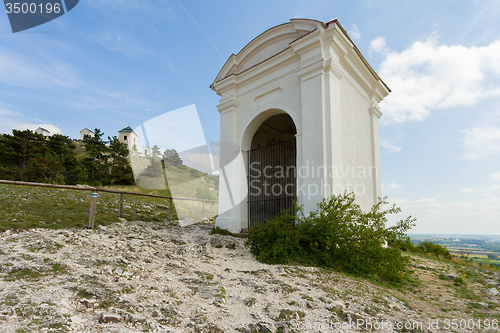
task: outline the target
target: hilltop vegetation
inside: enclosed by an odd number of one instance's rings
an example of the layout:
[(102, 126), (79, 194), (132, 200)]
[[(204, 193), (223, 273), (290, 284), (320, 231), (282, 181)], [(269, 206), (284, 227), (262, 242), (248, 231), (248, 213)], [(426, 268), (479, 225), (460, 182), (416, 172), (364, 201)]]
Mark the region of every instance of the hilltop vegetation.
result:
[(162, 154), (157, 146), (152, 148), (153, 156), (145, 156), (133, 149), (129, 154), (129, 149), (114, 136), (104, 140), (104, 133), (98, 129), (94, 129), (95, 137), (86, 136), (84, 140), (73, 140), (66, 136), (58, 134), (47, 137), (29, 130), (20, 131), (14, 129), (12, 135), (6, 134), (0, 136), (0, 178), (7, 180), (74, 185), (79, 184), (85, 184), (99, 187), (118, 186), (127, 191), (136, 191), (138, 186), (147, 190), (151, 190), (158, 195), (173, 196), (172, 192), (177, 197), (217, 200), (218, 178), (185, 165), (175, 149), (166, 149)]
[(104, 185), (130, 185), (134, 184), (133, 174), (128, 159), (129, 150), (114, 136), (106, 141), (103, 140), (103, 134), (99, 129), (95, 129), (95, 137), (87, 137), (80, 143), (75, 142), (67, 136), (57, 134), (47, 137), (29, 130), (13, 130), (12, 135), (5, 134), (0, 137), (0, 172), (2, 179), (9, 180), (62, 184), (86, 184), (99, 186)]

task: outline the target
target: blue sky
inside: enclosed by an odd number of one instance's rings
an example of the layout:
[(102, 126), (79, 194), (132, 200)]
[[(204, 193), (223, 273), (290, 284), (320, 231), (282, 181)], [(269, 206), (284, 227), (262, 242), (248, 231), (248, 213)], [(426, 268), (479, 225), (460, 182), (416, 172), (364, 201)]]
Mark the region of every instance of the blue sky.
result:
[(77, 139), (82, 128), (99, 128), (110, 136), (129, 123), (134, 127), (168, 111), (195, 104), (200, 116), (207, 141), (219, 141), (218, 97), (209, 87), (227, 58), (240, 50), (253, 38), (269, 28), (293, 18), (311, 18), (326, 22), (337, 17), (368, 61), (393, 91), (381, 104), (382, 117), (380, 130), (383, 192), (389, 200), (402, 207), (404, 215), (412, 215), (418, 219), (414, 233), (500, 234), (500, 3), (494, 0), (430, 1), (367, 0), (363, 1), (185, 1), (83, 0), (70, 12), (50, 23), (12, 35), (6, 13), (0, 15), (0, 132), (9, 133), (12, 128), (35, 128), (40, 125)]

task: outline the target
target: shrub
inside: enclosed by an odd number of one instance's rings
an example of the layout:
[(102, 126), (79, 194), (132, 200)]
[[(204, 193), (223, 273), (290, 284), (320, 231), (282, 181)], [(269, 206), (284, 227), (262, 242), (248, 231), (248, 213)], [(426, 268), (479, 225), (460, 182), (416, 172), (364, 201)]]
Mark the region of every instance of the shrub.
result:
[(404, 220), (399, 221), (397, 225), (392, 227), (386, 227), (387, 219), (386, 215), (400, 212), (400, 208), (394, 206), (386, 210), (381, 209), (382, 205), (387, 203), (385, 198), (380, 200), (370, 211), (365, 213), (354, 201), (355, 197), (353, 193), (344, 193), (324, 200), (318, 204), (318, 208), (308, 216), (303, 215), (301, 207), (296, 208), (299, 213), (297, 217), (289, 211), (251, 229), (247, 243), (251, 251), (259, 261), (271, 264), (285, 264), (293, 262), (337, 269), (353, 274), (386, 280), (395, 281), (400, 280), (406, 270), (409, 259), (401, 254), (399, 249), (384, 246), (387, 240), (403, 240), (407, 238), (406, 233), (413, 225), (414, 219), (410, 217)]
[(418, 248), (415, 245), (410, 239), (411, 238), (407, 237), (402, 239), (389, 240), (388, 242), (389, 246), (393, 247), (405, 252), (419, 252)]
[(234, 234), (229, 231), (225, 229), (219, 228), (221, 227), (216, 226), (208, 233), (212, 235), (218, 234), (221, 235), (225, 235), (229, 236), (236, 237), (240, 238), (244, 236), (242, 236), (237, 234)]
[(451, 255), (446, 247), (436, 243), (429, 241), (423, 241), (417, 244), (415, 244), (407, 237), (397, 239), (389, 241), (389, 245), (394, 248), (396, 248), (406, 252), (419, 253), (432, 255), (437, 257), (441, 257), (447, 259), (451, 259)]
[(493, 253), (487, 253), (487, 256), (489, 260), (497, 260), (499, 259), (498, 255), (497, 255)]
[(451, 255), (446, 247), (439, 244), (434, 243), (430, 241), (424, 241), (420, 243), (417, 247), (421, 252), (436, 255), (434, 256), (442, 257), (447, 259), (451, 259)]

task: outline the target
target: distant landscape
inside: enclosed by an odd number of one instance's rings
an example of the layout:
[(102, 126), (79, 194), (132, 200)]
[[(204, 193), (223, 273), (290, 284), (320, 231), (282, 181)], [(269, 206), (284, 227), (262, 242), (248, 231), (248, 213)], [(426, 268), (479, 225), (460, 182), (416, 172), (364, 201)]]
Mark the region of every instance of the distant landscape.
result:
[(442, 234), (409, 234), (411, 240), (415, 243), (425, 241), (429, 241), (446, 247), (452, 255), (466, 259), (481, 262), (485, 262), (493, 264), (500, 268), (500, 235), (464, 235)]

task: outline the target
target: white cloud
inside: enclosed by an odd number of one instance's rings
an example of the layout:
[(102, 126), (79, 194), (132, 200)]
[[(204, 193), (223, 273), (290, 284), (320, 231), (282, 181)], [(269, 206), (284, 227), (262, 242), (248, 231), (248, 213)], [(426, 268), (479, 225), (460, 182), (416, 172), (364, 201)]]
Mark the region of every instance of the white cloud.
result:
[(391, 200), (394, 204), (399, 205), (406, 205), (408, 204), (408, 200), (406, 199), (400, 199), (396, 198)]
[(464, 208), (469, 209), (467, 208), (472, 208), (475, 206), (469, 203), (463, 202), (460, 203), (452, 203), (450, 206), (454, 208)]
[(500, 198), (489, 196), (473, 202), (458, 202), (447, 204), (442, 204), (435, 198), (424, 198), (402, 204), (402, 213), (389, 217), (389, 225), (393, 225), (402, 218), (410, 215), (417, 218), (416, 225), (410, 232), (415, 233), (439, 233), (448, 234), (452, 233), (461, 234), (500, 234), (500, 225), (498, 222), (498, 216), (500, 213)]
[(388, 150), (388, 153), (396, 153), (400, 151), (401, 151), (401, 147), (393, 145), (385, 141), (384, 141), (380, 143), (380, 145)]
[(491, 186), (492, 188), (492, 189), (496, 190), (500, 190), (500, 185), (496, 184), (495, 184)]
[(392, 182), (389, 186), (389, 188), (399, 188), (403, 185), (399, 184)]
[[(471, 130), (460, 131), (465, 134), (464, 138), (462, 139), (465, 150), (465, 157), (470, 160), (476, 160), (480, 158), (500, 153), (500, 128), (496, 127), (488, 127), (484, 128), (474, 128)], [(490, 176), (500, 176), (500, 173)]]
[(356, 24), (352, 24), (351, 29), (347, 30), (348, 33), (351, 38), (355, 39), (359, 39), (361, 36), (358, 26)]
[(392, 89), (392, 93), (381, 103), (381, 108), (385, 116), (383, 122), (390, 122), (421, 121), (428, 117), (432, 111), (458, 106), (466, 106), (473, 105), (483, 98), (500, 95), (500, 86), (487, 80), (493, 75), (500, 76), (500, 39), (486, 46), (478, 47), (467, 47), (459, 45), (439, 45), (437, 36), (432, 36), (424, 42), (416, 42), (407, 49), (400, 53), (388, 50), (384, 38), (378, 37), (371, 42), (369, 50), (385, 55), (385, 59), (382, 63), (379, 72), (381, 77), (388, 85)]
[(466, 193), (474, 193), (474, 190), (469, 188), (461, 188), (460, 191)]
[(3, 120), (2, 116), (3, 117), (21, 117), (22, 115), (21, 113), (13, 111), (8, 109), (2, 108), (0, 106), (0, 120)]
[(0, 107), (0, 133), (4, 133), (8, 134), (12, 133), (12, 129), (23, 130), (29, 129), (33, 131), (40, 127), (44, 128), (48, 130), (53, 134), (61, 134), (61, 130), (58, 126), (46, 123), (39, 119), (31, 119), (27, 118), (24, 114), (5, 108)]
[(42, 57), (37, 57), (27, 56), (23, 54), (2, 49), (0, 53), (0, 82), (13, 86), (24, 87), (49, 88), (54, 87), (75, 88), (81, 85), (79, 78), (76, 74), (76, 69), (69, 65), (56, 59), (46, 59)]
[(389, 52), (390, 51), (387, 47), (386, 44), (385, 39), (386, 38), (378, 36), (380, 37), (377, 37), (373, 40), (370, 43), (369, 49), (370, 53), (375, 52), (385, 54)]
[(499, 173), (491, 174), (490, 177), (492, 181), (500, 181), (500, 171)]
[(416, 199), (416, 204), (420, 206), (437, 207), (441, 207), (442, 205), (440, 204), (436, 198), (422, 198), (417, 200)]
[(27, 123), (23, 124), (15, 125), (16, 126), (12, 128), (23, 130), (28, 129), (34, 131), (39, 127), (41, 127), (49, 131), (51, 135), (54, 134), (61, 134), (61, 129), (58, 127), (54, 125), (50, 124), (32, 124)]

